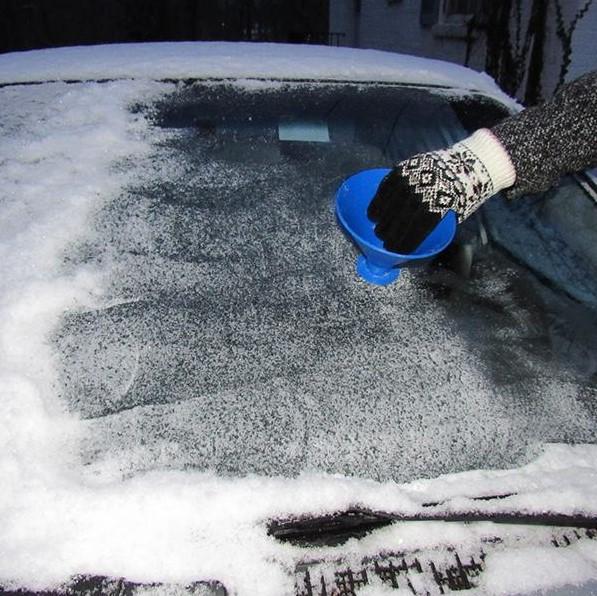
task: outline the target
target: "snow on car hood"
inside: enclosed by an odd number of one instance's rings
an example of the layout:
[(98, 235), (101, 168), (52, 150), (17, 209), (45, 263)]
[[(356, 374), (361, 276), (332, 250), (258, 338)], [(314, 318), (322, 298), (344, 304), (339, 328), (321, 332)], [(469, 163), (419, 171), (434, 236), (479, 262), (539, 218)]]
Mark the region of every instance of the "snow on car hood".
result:
[[(96, 478), (80, 464), (78, 448), (84, 424), (57, 399), (55, 359), (47, 338), (64, 311), (84, 310), (103, 303), (102, 271), (93, 266), (69, 269), (64, 250), (85, 231), (93, 214), (131, 182), (129, 171), (114, 165), (132, 159), (141, 160), (150, 150), (146, 121), (126, 108), (133, 102), (163, 93), (164, 86), (146, 81), (87, 84), (75, 90), (63, 83), (50, 84), (26, 102), (13, 86), (2, 90), (3, 115), (0, 148), (0, 411), (0, 553), (0, 583), (42, 588), (54, 585), (77, 573), (96, 573), (142, 581), (184, 582), (216, 577), (234, 593), (276, 595), (293, 591), (292, 568), (301, 551), (296, 547), (278, 544), (266, 533), (265, 522), (272, 517), (330, 512), (356, 506), (385, 511), (417, 512), (423, 502), (457, 498), (466, 505), (471, 497), (498, 492), (518, 492), (515, 496), (499, 503), (528, 511), (597, 512), (594, 496), (597, 483), (597, 446), (549, 446), (537, 461), (513, 471), (474, 471), (403, 485), (319, 474), (305, 474), (292, 479), (258, 477), (220, 478), (210, 473), (171, 471), (154, 472), (123, 480), (105, 475)], [(366, 549), (375, 551), (398, 539), (403, 547), (468, 540), (477, 530), (464, 527), (438, 534), (438, 527), (421, 525), (400, 536), (396, 530), (368, 538)], [(597, 577), (597, 553), (589, 549), (573, 553), (577, 578)], [(355, 542), (348, 549), (362, 554), (364, 550)], [(530, 561), (536, 553), (530, 548), (525, 555)]]
[(322, 46), (237, 42), (179, 42), (171, 43), (120, 44), (100, 46), (71, 47), (30, 51), (0, 55), (0, 83), (11, 83), (56, 80), (94, 80), (110, 78), (182, 79), (187, 78), (248, 78), (305, 80), (372, 81), (437, 86), (479, 91), (512, 105), (512, 99), (502, 92), (490, 76), (456, 64), (430, 59), (382, 51)]

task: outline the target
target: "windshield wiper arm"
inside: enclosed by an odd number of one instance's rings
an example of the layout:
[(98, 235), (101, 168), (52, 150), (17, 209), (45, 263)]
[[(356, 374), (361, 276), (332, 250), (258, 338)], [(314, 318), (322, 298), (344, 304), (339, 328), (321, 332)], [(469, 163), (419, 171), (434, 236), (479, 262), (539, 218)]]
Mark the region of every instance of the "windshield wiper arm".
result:
[[(490, 522), (501, 524), (576, 528), (588, 530), (593, 537), (597, 537), (597, 517), (589, 514), (568, 514), (547, 511), (538, 513), (513, 510), (495, 511), (479, 509), (456, 511), (452, 510), (448, 511), (444, 510), (406, 514), (381, 512), (354, 508), (344, 511), (321, 516), (272, 520), (268, 526), (268, 534), (281, 541), (299, 545), (322, 545), (333, 546), (341, 544), (352, 538), (361, 538), (376, 529), (398, 522), (407, 522), (436, 521), (459, 523)], [(497, 495), (493, 497), (482, 497), (473, 499), (487, 501), (506, 498), (513, 495)], [(435, 508), (442, 504), (426, 504), (426, 507)]]

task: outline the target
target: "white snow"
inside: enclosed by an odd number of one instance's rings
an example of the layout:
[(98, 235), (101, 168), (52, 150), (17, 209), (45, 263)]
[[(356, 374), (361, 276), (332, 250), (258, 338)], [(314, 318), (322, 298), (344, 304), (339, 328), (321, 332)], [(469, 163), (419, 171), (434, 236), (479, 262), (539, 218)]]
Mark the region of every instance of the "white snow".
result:
[(489, 594), (503, 594), (522, 593), (569, 585), (576, 585), (593, 580), (597, 577), (597, 543), (581, 544), (576, 543), (560, 552), (548, 547), (523, 547), (514, 552), (498, 552), (490, 554), (487, 561), (490, 572), (483, 577), (481, 585)]
[(326, 79), (342, 81), (373, 81), (436, 86), (479, 91), (497, 98), (508, 105), (515, 105), (513, 100), (502, 92), (490, 76), (452, 63), (383, 51), (323, 46), (261, 43), (199, 42), (120, 44), (100, 46), (71, 47), (13, 53), (0, 55), (0, 83), (11, 83), (56, 80), (94, 80), (110, 78), (178, 79), (200, 78), (285, 79), (295, 80), (310, 79)]
[[(196, 472), (155, 472), (123, 480), (94, 479), (77, 460), (82, 422), (64, 409), (57, 397), (54, 358), (47, 339), (63, 311), (90, 308), (102, 299), (101, 271), (81, 266), (74, 275), (63, 262), (64, 250), (83, 233), (91, 215), (130, 182), (128, 173), (112, 165), (128, 158), (143, 159), (150, 149), (145, 121), (125, 109), (131, 101), (165, 92), (170, 86), (144, 80), (70, 86), (59, 82), (40, 87), (29, 99), (20, 87), (0, 89), (3, 112), (0, 127), (0, 567), (0, 585), (48, 588), (78, 573), (106, 574), (141, 581), (185, 582), (216, 577), (235, 594), (274, 596), (293, 592), (293, 565), (307, 555), (301, 549), (277, 543), (266, 535), (265, 522), (272, 517), (324, 513), (357, 506), (390, 512), (417, 513), (424, 502), (452, 500), (432, 511), (481, 506), (470, 498), (490, 493), (517, 491), (517, 496), (484, 505), (487, 511), (521, 507), (528, 511), (597, 512), (597, 446), (547, 446), (543, 455), (522, 469), (503, 471), (475, 471), (402, 485), (307, 473), (295, 479), (250, 477), (234, 479)], [(68, 49), (0, 56), (0, 78), (4, 81), (108, 77), (151, 77), (222, 76), (223, 68), (215, 59), (228, 57), (226, 71), (230, 77), (252, 65), (250, 76), (287, 76), (291, 50), (270, 59), (271, 47), (218, 44), (155, 45)], [(494, 554), (485, 581), (495, 591), (520, 591), (597, 577), (595, 547), (580, 544), (570, 550), (549, 551), (539, 546)], [(330, 52), (325, 48), (303, 48), (305, 61), (292, 62), (294, 76), (327, 76), (342, 69), (342, 77), (416, 81), (492, 87), (486, 79), (454, 67), (435, 68), (422, 61), (370, 52), (346, 70), (346, 63), (358, 55), (349, 50)], [(360, 556), (390, 548), (430, 548), (457, 542), (465, 545), (497, 530), (490, 524), (472, 525), (398, 524), (340, 548), (314, 549), (308, 556)], [(544, 562), (535, 575), (513, 574), (503, 583), (503, 570), (537, 560)], [(569, 563), (569, 571), (552, 572)]]

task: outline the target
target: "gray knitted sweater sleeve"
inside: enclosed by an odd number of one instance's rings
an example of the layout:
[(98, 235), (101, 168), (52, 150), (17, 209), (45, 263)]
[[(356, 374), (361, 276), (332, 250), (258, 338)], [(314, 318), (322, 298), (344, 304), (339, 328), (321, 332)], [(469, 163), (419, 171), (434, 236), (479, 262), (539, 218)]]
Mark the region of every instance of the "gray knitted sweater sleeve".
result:
[(597, 165), (597, 71), (585, 75), (561, 88), (559, 92), (549, 101), (539, 106), (523, 110), (518, 114), (505, 120), (491, 129), (508, 153), (516, 172), (516, 182), (505, 194), (511, 198), (524, 194), (545, 191), (553, 185), (565, 174), (579, 171)]

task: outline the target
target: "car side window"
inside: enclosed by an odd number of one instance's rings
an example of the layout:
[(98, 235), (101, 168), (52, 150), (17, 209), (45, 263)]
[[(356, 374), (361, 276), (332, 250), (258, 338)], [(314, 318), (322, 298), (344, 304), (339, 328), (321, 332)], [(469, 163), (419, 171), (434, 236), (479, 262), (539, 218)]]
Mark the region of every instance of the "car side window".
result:
[(497, 197), (486, 204), (483, 214), (494, 239), (518, 260), (575, 299), (591, 306), (597, 307), (597, 202), (578, 181), (577, 176), (565, 176), (558, 185), (546, 192), (507, 200), (502, 197)]

